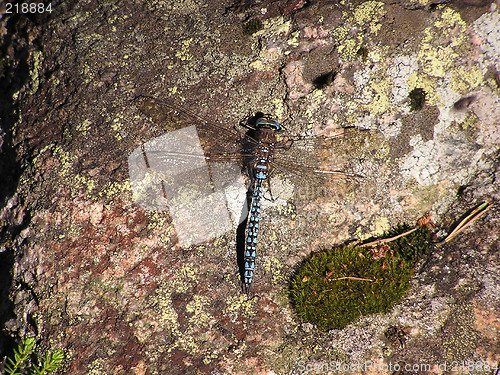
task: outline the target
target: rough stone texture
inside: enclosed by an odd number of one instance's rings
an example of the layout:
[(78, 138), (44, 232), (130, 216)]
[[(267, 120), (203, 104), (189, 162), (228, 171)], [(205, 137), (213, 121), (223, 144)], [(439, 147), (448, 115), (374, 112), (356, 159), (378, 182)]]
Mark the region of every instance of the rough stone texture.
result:
[[(500, 83), (499, 4), (477, 1), (444, 3), (424, 1), (385, 2), (289, 1), (175, 1), (54, 3), (56, 12), (42, 17), (2, 18), (2, 37), (8, 47), (6, 30), (27, 21), (26, 55), (16, 57), (26, 65), (26, 78), (10, 89), (10, 105), (19, 108), (19, 116), (3, 124), (2, 160), (12, 160), (14, 149), (23, 168), (16, 185), (3, 193), (2, 230), (14, 239), (2, 242), (2, 251), (11, 262), (13, 279), (10, 294), (14, 315), (3, 317), (4, 331), (15, 337), (36, 332), (45, 347), (64, 349), (68, 357), (62, 374), (290, 373), (326, 373), (337, 360), (344, 364), (430, 364), (429, 372), (440, 373), (445, 362), (488, 361), (490, 365), (500, 362), (499, 210), (496, 205), (452, 242), (438, 248), (418, 269), (409, 296), (386, 315), (367, 316), (343, 329), (324, 332), (297, 320), (287, 298), (287, 278), (306, 255), (349, 239), (375, 236), (403, 221), (412, 223), (429, 211), (444, 230), (483, 200), (495, 204), (499, 199)], [(280, 201), (264, 210), (253, 298), (240, 293), (233, 232), (203, 245), (180, 249), (168, 214), (143, 211), (133, 203), (126, 159), (133, 149), (163, 132), (131, 104), (139, 94), (173, 100), (201, 116), (233, 126), (258, 111), (273, 113), (296, 135), (334, 134), (338, 127), (353, 126), (372, 130), (364, 137), (341, 140), (331, 151), (331, 159), (339, 168), (348, 167), (367, 177), (359, 185), (342, 184), (328, 197), (316, 197), (314, 185), (300, 179), (288, 182), (314, 198), (309, 203)], [(424, 89), (428, 98), (422, 110), (410, 112), (408, 93), (417, 86)], [(242, 34), (243, 23), (256, 16), (265, 27), (251, 36)], [(392, 327), (404, 327), (405, 340), (387, 340), (385, 333)], [(453, 106), (460, 98), (473, 95), (476, 99), (459, 111)], [(354, 367), (355, 372), (390, 373), (372, 368)]]

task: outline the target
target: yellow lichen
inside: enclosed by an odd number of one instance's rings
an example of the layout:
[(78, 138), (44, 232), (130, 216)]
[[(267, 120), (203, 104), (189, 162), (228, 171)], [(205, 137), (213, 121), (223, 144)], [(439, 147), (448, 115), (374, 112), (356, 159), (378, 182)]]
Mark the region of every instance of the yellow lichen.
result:
[(357, 54), (357, 50), (358, 51), (361, 44), (361, 38), (350, 38), (352, 39), (347, 39), (342, 41), (342, 44), (338, 47), (338, 51), (340, 56), (347, 61), (350, 61), (356, 58)]
[(477, 116), (474, 112), (470, 111), (471, 112), (468, 112), (465, 118), (460, 124), (461, 128), (465, 130), (474, 130), (478, 128), (479, 120)]
[(357, 6), (353, 13), (354, 20), (357, 24), (362, 25), (368, 24), (371, 33), (376, 34), (380, 29), (382, 25), (380, 21), (386, 12), (384, 5), (384, 3), (376, 1), (367, 1)]
[(454, 92), (461, 93), (466, 93), (479, 86), (483, 81), (483, 74), (480, 67), (478, 65), (470, 67), (462, 65), (451, 72), (451, 76), (450, 87)]
[(249, 67), (256, 70), (263, 71), (267, 70), (269, 67), (269, 65), (265, 64), (260, 60), (256, 60), (249, 64)]
[(123, 123), (122, 125), (121, 120), (122, 119), (116, 118), (111, 122), (111, 127), (116, 133), (114, 134), (115, 138), (119, 141), (122, 140), (122, 137), (120, 133), (119, 133), (121, 128), (123, 127)]
[(390, 104), (389, 96), (390, 90), (390, 85), (388, 80), (380, 80), (380, 81), (372, 83), (370, 87), (372, 88), (375, 93), (373, 101), (369, 104), (370, 113), (374, 115), (379, 115), (389, 110)]
[(250, 299), (245, 295), (240, 293), (228, 296), (225, 303), (224, 314), (231, 314), (235, 312), (240, 312), (246, 316), (255, 316), (256, 314), (254, 307), (257, 302), (255, 299)]
[(334, 38), (340, 42), (338, 49), (339, 54), (342, 59), (349, 61), (356, 59), (359, 49), (363, 42), (363, 33), (359, 31), (355, 34), (351, 32), (356, 29), (355, 25), (359, 26), (359, 30), (367, 28), (371, 34), (376, 35), (380, 29), (382, 25), (380, 21), (386, 12), (383, 2), (373, 1), (366, 1), (358, 6), (351, 12), (344, 12), (343, 16), (345, 25), (351, 25), (350, 29), (345, 26), (337, 27), (333, 32)]
[(287, 205), (278, 206), (278, 212), (279, 214), (290, 218), (290, 219), (294, 219), (297, 215), (295, 214), (295, 210), (293, 205), (285, 204)]
[(380, 217), (373, 223), (370, 229), (371, 229), (371, 233), (373, 236), (377, 236), (381, 235), (390, 229), (390, 226), (389, 221), (387, 217)]
[(193, 284), (197, 283), (199, 276), (199, 272), (196, 271), (193, 264), (186, 264), (181, 268), (177, 272), (178, 277), (175, 279), (173, 287), (177, 293), (185, 293), (191, 286)]
[(31, 68), (29, 72), (30, 78), (29, 82), (30, 88), (30, 93), (33, 94), (38, 90), (39, 82), (39, 73), (40, 67), (43, 61), (43, 55), (41, 51), (34, 51), (32, 54), (33, 63), (32, 64), (32, 70)]
[(299, 36), (300, 38), (300, 32), (298, 31), (291, 33), (290, 37), (287, 41), (288, 45), (292, 47), (297, 47), (300, 43)]
[(307, 125), (310, 130), (316, 122), (317, 111), (319, 110), (321, 106), (328, 98), (327, 94), (322, 90), (313, 90), (308, 96), (308, 105), (304, 114), (307, 118)]
[(453, 68), (456, 59), (461, 57), (459, 52), (461, 52), (459, 47), (466, 42), (466, 24), (461, 18), (459, 14), (450, 8), (446, 7), (442, 12), (438, 21), (424, 30), (424, 36), (422, 40), (422, 44), (417, 54), (418, 58), (422, 65), (423, 72), (431, 76), (442, 78)]
[(92, 123), (89, 119), (85, 119), (83, 122), (79, 123), (76, 125), (76, 129), (77, 131), (82, 133), (85, 135), (90, 128)]
[(288, 34), (291, 28), (292, 24), (290, 20), (283, 22), (283, 17), (280, 17), (276, 18), (267, 20), (265, 24), (267, 28), (268, 27), (273, 27), (277, 33), (279, 33)]
[(285, 112), (283, 100), (279, 98), (275, 98), (272, 100), (274, 108), (274, 113), (277, 118), (284, 118), (285, 116)]
[(209, 323), (213, 317), (206, 313), (206, 309), (210, 304), (211, 300), (206, 296), (194, 295), (190, 302), (186, 306), (186, 312), (193, 313), (189, 320), (194, 325), (205, 325)]
[(176, 52), (175, 56), (181, 60), (183, 61), (187, 61), (192, 60), (193, 56), (189, 53), (189, 49), (191, 44), (193, 40), (193, 38), (189, 38), (182, 41), (181, 42), (181, 48), (180, 50)]
[(376, 63), (380, 62), (382, 59), (382, 57), (386, 55), (385, 50), (384, 53), (380, 53), (383, 51), (379, 50), (373, 50), (375, 51), (370, 51), (368, 54), (368, 59), (373, 62)]
[(282, 270), (283, 268), (283, 264), (278, 258), (274, 257), (270, 257), (265, 261), (264, 265), (264, 269), (268, 272), (272, 272), (272, 277), (271, 281), (273, 285), (284, 285), (286, 282), (287, 278), (288, 277), (283, 274)]
[(127, 181), (123, 182), (111, 181), (105, 185), (98, 193), (98, 197), (100, 198), (104, 197), (109, 198), (111, 198), (121, 193), (130, 191), (131, 187), (130, 188), (130, 183)]

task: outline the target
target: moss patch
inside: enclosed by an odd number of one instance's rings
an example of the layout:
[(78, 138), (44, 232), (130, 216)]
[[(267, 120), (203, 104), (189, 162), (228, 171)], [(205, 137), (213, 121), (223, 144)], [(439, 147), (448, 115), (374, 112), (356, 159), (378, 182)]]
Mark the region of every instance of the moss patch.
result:
[[(386, 312), (406, 294), (416, 264), (430, 249), (431, 234), (427, 228), (421, 227), (411, 233), (388, 243), (383, 243), (371, 248), (356, 246), (345, 246), (315, 254), (303, 264), (293, 277), (290, 286), (290, 296), (299, 318), (317, 325), (321, 329), (340, 329), (363, 315), (374, 313)], [(386, 234), (386, 237), (392, 237), (408, 230), (408, 226), (400, 226)]]
[(252, 35), (257, 32), (261, 30), (263, 26), (262, 22), (258, 19), (251, 19), (243, 25), (243, 34), (246, 35)]
[(426, 99), (426, 92), (421, 88), (416, 88), (409, 92), (410, 106), (410, 111), (414, 111), (421, 110), (423, 107), (425, 103)]

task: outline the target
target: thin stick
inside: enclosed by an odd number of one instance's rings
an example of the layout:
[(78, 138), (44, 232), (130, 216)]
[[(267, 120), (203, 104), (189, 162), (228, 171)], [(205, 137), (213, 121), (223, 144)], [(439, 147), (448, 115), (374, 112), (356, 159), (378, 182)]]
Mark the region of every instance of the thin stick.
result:
[(419, 228), (417, 227), (414, 228), (408, 231), (395, 236), (394, 237), (376, 240), (368, 243), (363, 244), (359, 245), (365, 247), (371, 246), (375, 246), (383, 243), (387, 243), (395, 240), (399, 238), (407, 235), (417, 230)]
[(465, 219), (460, 222), (457, 226), (444, 240), (440, 241), (437, 245), (441, 245), (450, 241), (460, 233), (468, 226), (470, 225), (479, 218), (487, 212), (492, 206), (485, 202), (480, 205), (469, 214)]
[(363, 278), (356, 277), (352, 277), (346, 276), (347, 277), (343, 277), (332, 279), (326, 279), (329, 281), (334, 281), (346, 279), (356, 280), (365, 281), (374, 282), (375, 280)]

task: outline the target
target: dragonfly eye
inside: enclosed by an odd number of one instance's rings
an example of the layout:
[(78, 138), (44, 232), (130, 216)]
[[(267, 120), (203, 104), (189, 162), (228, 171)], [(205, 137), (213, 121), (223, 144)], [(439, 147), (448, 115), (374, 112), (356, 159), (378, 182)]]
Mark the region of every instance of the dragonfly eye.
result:
[(265, 115), (264, 117), (259, 118), (256, 122), (256, 127), (259, 128), (259, 127), (266, 128), (274, 129), (274, 130), (278, 131), (282, 130), (282, 128), (278, 121), (273, 118), (269, 115)]

